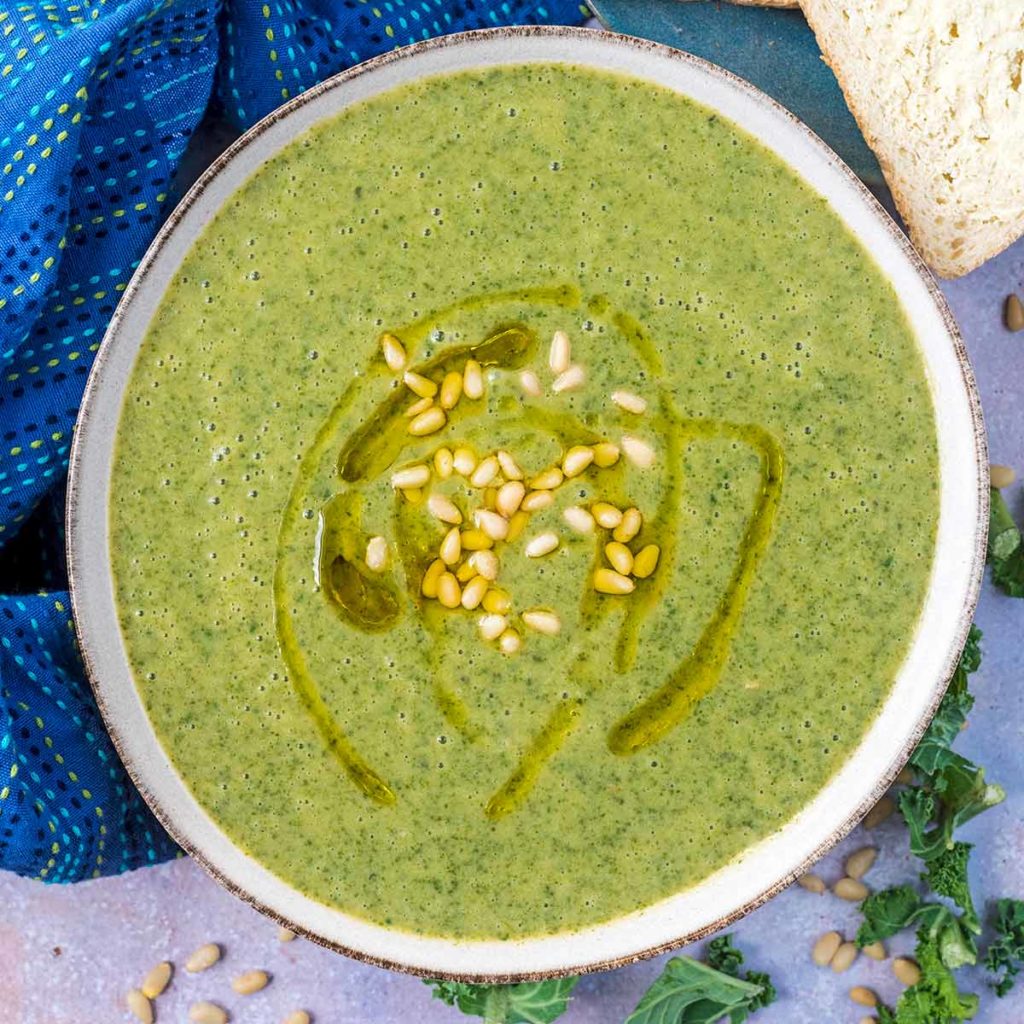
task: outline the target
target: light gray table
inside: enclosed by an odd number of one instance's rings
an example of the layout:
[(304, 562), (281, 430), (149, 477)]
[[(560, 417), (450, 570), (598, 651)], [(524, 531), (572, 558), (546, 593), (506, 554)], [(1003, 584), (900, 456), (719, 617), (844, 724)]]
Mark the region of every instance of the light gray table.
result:
[[(159, 959), (181, 962), (193, 948), (206, 941), (219, 941), (227, 952), (221, 965), (201, 976), (178, 975), (158, 1005), (159, 1021), (185, 1021), (188, 1005), (201, 997), (223, 1002), (238, 1023), (273, 1024), (297, 1007), (309, 1010), (319, 1024), (442, 1024), (465, 1018), (434, 1000), (420, 981), (361, 965), (302, 940), (279, 944), (275, 926), (213, 884), (193, 862), (180, 862), (66, 888), (44, 886), (0, 872), (0, 1024), (100, 1024), (127, 1020), (121, 997)], [(1009, 799), (965, 828), (964, 836), (975, 843), (974, 870), (978, 897), (1024, 894), (1024, 602), (1001, 596), (986, 581), (977, 620), (985, 634), (983, 669), (973, 678), (978, 704), (958, 748), (987, 767), (990, 778), (1005, 785)], [(733, 928), (753, 967), (770, 970), (781, 995), (777, 1004), (756, 1016), (757, 1024), (855, 1024), (864, 1013), (846, 998), (850, 985), (867, 984), (891, 1001), (899, 991), (887, 965), (861, 959), (848, 974), (839, 977), (810, 965), (808, 952), (815, 936), (835, 927), (852, 935), (858, 916), (853, 906), (792, 888)], [(943, 286), (963, 331), (978, 378), (988, 426), (993, 461), (1010, 464), (1024, 476), (1024, 333), (1012, 335), (1001, 326), (1001, 301), (1012, 288), (1024, 293), (1024, 240), (968, 277)], [(663, 958), (583, 980), (565, 1024), (619, 1024), (660, 969)], [(911, 879), (918, 867), (908, 853), (904, 827), (893, 818), (870, 838), (883, 850), (868, 880), (876, 888)], [(1024, 982), (1009, 999), (995, 1000), (980, 973), (973, 980), (982, 997), (982, 1024), (1020, 1024), (1024, 1019)], [(228, 982), (235, 973), (255, 966), (272, 972), (274, 980), (264, 992), (244, 999), (233, 995)], [(866, 841), (859, 829), (819, 866), (827, 880), (838, 878), (843, 855)], [(1008, 495), (1018, 519), (1024, 512), (1024, 492), (1018, 483)]]

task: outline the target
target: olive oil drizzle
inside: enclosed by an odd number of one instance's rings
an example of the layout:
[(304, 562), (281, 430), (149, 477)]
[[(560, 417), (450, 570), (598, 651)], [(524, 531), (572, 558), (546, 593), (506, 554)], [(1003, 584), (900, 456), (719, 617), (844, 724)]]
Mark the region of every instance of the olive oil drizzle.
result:
[(729, 655), (732, 640), (756, 575), (757, 568), (770, 542), (781, 495), (784, 471), (784, 458), (781, 446), (769, 432), (756, 425), (696, 420), (679, 420), (678, 426), (683, 435), (704, 438), (719, 436), (733, 437), (758, 451), (761, 461), (761, 489), (740, 545), (740, 552), (725, 592), (691, 652), (658, 690), (622, 718), (608, 734), (608, 747), (615, 754), (631, 754), (660, 739), (687, 718), (699, 701), (711, 691), (718, 682)]
[[(330, 411), (301, 459), (282, 517), (277, 544), (277, 554), (273, 584), (275, 626), (280, 650), (295, 694), (311, 718), (327, 749), (356, 787), (373, 802), (384, 807), (396, 803), (394, 790), (357, 750), (322, 697), (319, 686), (311, 674), (296, 635), (283, 554), (291, 549), (301, 517), (302, 498), (327, 452), (335, 442), (340, 425), (356, 397), (357, 389), (366, 385), (365, 379), (352, 382)], [(549, 303), (572, 309), (581, 303), (579, 290), (569, 285), (560, 287), (515, 289), (454, 303), (404, 327), (399, 332), (411, 352), (425, 340), (434, 325), (453, 313), (502, 303), (525, 302)], [(354, 434), (343, 448), (338, 464), (340, 477), (350, 483), (365, 478), (368, 473), (383, 471), (408, 442), (405, 438), (396, 452), (392, 446), (375, 447), (373, 428), (364, 435), (370, 442), (374, 457), (366, 462), (354, 457)], [(435, 686), (435, 696), (443, 713), (460, 732), (472, 732), (467, 709), (458, 696)], [(524, 358), (530, 353), (528, 347), (520, 348), (520, 342), (530, 340), (529, 334), (511, 346), (513, 359)], [(442, 366), (455, 355), (450, 349), (426, 364)], [(393, 416), (399, 410), (391, 397), (382, 403)], [(315, 576), (323, 586), (323, 566), (316, 566)], [(383, 371), (371, 366), (370, 374), (383, 377)], [(491, 350), (484, 350), (484, 360), (492, 360)], [(495, 340), (494, 335), (482, 344)]]
[(536, 735), (505, 782), (488, 801), (485, 807), (485, 816), (496, 820), (508, 815), (524, 801), (535, 784), (548, 760), (558, 752), (578, 723), (583, 703), (582, 699), (559, 701), (543, 727)]
[[(683, 721), (720, 680), (740, 618), (760, 562), (770, 541), (782, 488), (784, 461), (782, 448), (770, 433), (757, 425), (679, 416), (667, 390), (659, 387), (659, 408), (655, 422), (657, 433), (665, 439), (668, 463), (681, 466), (684, 440), (729, 437), (754, 449), (760, 456), (761, 490), (740, 545), (740, 553), (726, 590), (694, 648), (658, 691), (631, 711), (609, 732), (608, 745), (613, 753), (629, 755), (660, 738)], [(586, 697), (578, 698), (570, 718), (563, 701), (522, 754), (513, 772), (486, 804), (485, 813), (492, 818), (504, 817), (526, 800), (547, 762), (556, 755), (575, 727)], [(660, 531), (661, 570), (632, 595), (624, 611), (615, 650), (615, 667), (620, 674), (628, 671), (635, 662), (644, 617), (658, 604), (670, 582), (676, 544), (675, 531)], [(611, 321), (638, 354), (654, 381), (662, 378), (662, 366), (655, 347), (641, 325), (628, 314), (615, 313)], [(583, 617), (600, 619), (622, 604), (585, 590), (581, 607)], [(682, 479), (680, 474), (659, 502), (657, 521), (667, 524), (681, 501)], [(600, 683), (595, 673), (583, 671), (573, 674), (586, 696)], [(599, 316), (608, 310), (608, 302), (600, 295), (588, 303), (589, 310)], [(595, 540), (594, 568), (601, 564), (602, 542)], [(622, 487), (619, 471), (609, 475), (612, 487)]]

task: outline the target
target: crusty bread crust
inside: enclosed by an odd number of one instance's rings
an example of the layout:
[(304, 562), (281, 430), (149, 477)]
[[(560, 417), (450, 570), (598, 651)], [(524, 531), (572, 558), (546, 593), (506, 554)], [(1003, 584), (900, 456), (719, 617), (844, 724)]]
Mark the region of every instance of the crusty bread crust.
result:
[(1024, 6), (1008, 0), (812, 0), (803, 0), (803, 10), (868, 144), (873, 148), (913, 241), (928, 263), (942, 276), (952, 278), (967, 273), (1024, 234), (1024, 84), (1020, 81), (1024, 58)]

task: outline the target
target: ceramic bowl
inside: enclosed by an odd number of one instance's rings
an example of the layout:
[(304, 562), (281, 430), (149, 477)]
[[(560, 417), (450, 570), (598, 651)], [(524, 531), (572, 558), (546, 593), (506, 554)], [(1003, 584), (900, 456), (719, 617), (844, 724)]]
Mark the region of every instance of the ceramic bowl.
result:
[[(373, 963), (432, 976), (495, 980), (576, 973), (619, 965), (708, 934), (745, 914), (782, 889), (852, 828), (892, 783), (937, 707), (970, 625), (983, 569), (988, 497), (986, 444), (973, 377), (953, 319), (927, 270), (892, 221), (842, 162), (802, 123), (744, 81), (695, 57), (646, 41), (588, 30), (523, 28), (469, 33), (412, 45), (340, 74), (284, 105), (238, 140), (198, 181), (158, 235), (129, 285), (95, 360), (72, 449), (68, 540), (75, 616), (85, 661), (107, 726), (133, 780), (166, 828), (220, 883), (271, 916), (324, 945)], [(253, 860), (217, 827), (180, 778), (154, 733), (134, 685), (115, 611), (108, 536), (108, 489), (121, 400), (140, 344), (168, 283), (203, 226), (253, 171), (310, 126), (362, 100), (426, 76), (480, 67), (535, 61), (564, 62), (639, 76), (706, 105), (759, 139), (830, 203), (843, 222), (873, 255), (906, 311), (922, 353), (936, 408), (941, 477), (937, 549), (925, 604), (913, 639), (886, 704), (848, 761), (812, 802), (783, 828), (693, 888), (630, 915), (572, 933), (514, 941), (456, 941), (388, 929), (314, 902)]]

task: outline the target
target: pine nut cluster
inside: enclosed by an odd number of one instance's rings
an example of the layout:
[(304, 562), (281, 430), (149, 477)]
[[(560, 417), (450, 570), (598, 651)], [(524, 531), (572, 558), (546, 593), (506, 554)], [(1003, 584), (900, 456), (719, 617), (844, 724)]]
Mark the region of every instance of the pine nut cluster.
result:
[[(624, 435), (620, 446), (609, 441), (569, 447), (557, 462), (530, 477), (511, 452), (502, 449), (482, 456), (466, 445), (437, 447), (430, 459), (403, 466), (390, 475), (391, 486), (412, 504), (421, 505), (445, 529), (434, 558), (426, 567), (419, 587), (423, 597), (451, 610), (481, 611), (477, 626), (481, 637), (509, 655), (521, 650), (524, 631), (556, 636), (563, 627), (558, 612), (547, 608), (525, 608), (513, 622), (511, 596), (498, 585), (501, 545), (515, 543), (527, 533), (532, 515), (552, 505), (559, 487), (589, 471), (612, 468), (623, 455), (639, 468), (648, 469), (657, 461), (654, 447), (636, 436)], [(562, 513), (567, 526), (578, 535), (607, 530), (611, 536), (602, 549), (609, 565), (598, 567), (591, 578), (594, 589), (604, 595), (626, 595), (635, 591), (636, 581), (649, 578), (657, 568), (661, 548), (650, 543), (633, 550), (629, 546), (643, 528), (643, 515), (635, 506), (622, 510), (606, 502), (595, 502), (589, 509), (575, 506)], [(436, 381), (409, 369), (406, 351), (398, 337), (386, 332), (381, 339), (382, 356), (390, 370), (399, 375), (416, 400), (407, 408), (408, 432), (419, 437), (433, 434), (448, 425), (448, 415), (463, 397), (476, 401), (485, 395), (485, 381), (480, 363), (468, 358), (461, 372), (452, 370)], [(585, 369), (573, 361), (569, 334), (559, 329), (552, 337), (548, 354), (551, 392), (556, 395), (582, 387), (588, 378)], [(524, 555), (535, 560), (557, 551), (562, 541), (557, 531), (547, 530), (525, 537)], [(391, 561), (386, 539), (376, 535), (368, 541), (364, 562), (371, 571), (384, 572)], [(431, 483), (459, 476), (470, 494), (469, 507), (462, 510), (451, 497), (430, 489)], [(609, 397), (620, 410), (639, 416), (647, 410), (645, 398), (619, 389)], [(525, 394), (534, 398), (544, 393), (539, 375), (524, 369), (518, 378)]]

